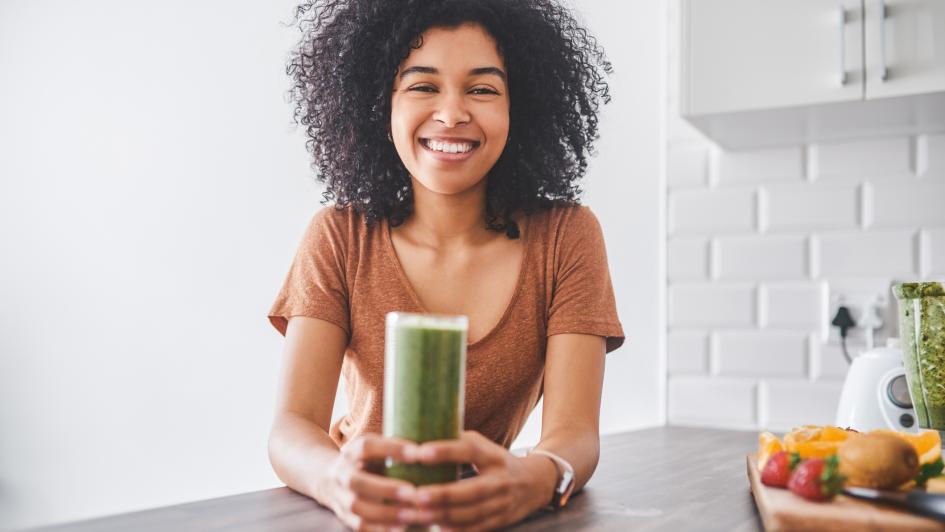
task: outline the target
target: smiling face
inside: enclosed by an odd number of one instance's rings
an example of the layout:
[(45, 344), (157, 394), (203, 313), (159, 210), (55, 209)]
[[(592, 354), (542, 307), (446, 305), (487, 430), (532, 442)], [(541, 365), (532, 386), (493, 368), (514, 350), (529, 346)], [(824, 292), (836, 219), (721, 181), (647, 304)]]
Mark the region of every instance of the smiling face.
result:
[(396, 150), (415, 183), (437, 193), (450, 195), (464, 192), (478, 185), (484, 187), (484, 177), (497, 161), (505, 146), (509, 128), (509, 101), (505, 68), (493, 38), (479, 25), (467, 24), (454, 28), (432, 28), (422, 34), (422, 47), (413, 50), (398, 69), (392, 93), (391, 133)]

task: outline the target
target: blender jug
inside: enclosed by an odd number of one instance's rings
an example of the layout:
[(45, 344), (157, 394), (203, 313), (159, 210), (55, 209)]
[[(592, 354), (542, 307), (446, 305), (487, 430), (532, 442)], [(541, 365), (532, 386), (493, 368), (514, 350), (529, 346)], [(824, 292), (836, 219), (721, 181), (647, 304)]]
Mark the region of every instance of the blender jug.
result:
[(897, 284), (893, 288), (893, 293), (898, 301), (901, 345), (907, 384), (913, 401), (919, 428), (938, 430), (945, 442), (945, 291), (942, 284), (935, 282)]

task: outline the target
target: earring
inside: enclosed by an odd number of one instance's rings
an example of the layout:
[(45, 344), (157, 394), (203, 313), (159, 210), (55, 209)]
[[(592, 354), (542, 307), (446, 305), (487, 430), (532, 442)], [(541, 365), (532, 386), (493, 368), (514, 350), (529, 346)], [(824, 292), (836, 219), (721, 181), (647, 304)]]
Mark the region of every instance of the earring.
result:
[(388, 141), (392, 143), (393, 143), (392, 135), (390, 130), (388, 130), (387, 135)]

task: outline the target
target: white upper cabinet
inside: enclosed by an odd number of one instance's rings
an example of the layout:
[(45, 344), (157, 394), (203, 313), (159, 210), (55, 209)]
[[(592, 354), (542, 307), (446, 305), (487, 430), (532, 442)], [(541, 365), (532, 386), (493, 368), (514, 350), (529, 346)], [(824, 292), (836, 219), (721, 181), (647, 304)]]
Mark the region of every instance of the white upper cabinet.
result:
[(941, 91), (945, 91), (945, 0), (864, 0), (865, 18), (864, 30), (865, 60), (867, 76), (865, 93), (867, 99)]
[(680, 2), (680, 76), (680, 114), (704, 134), (722, 146), (731, 149), (834, 140), (866, 136), (903, 135), (945, 132), (945, 0), (672, 0)]
[(681, 111), (689, 115), (781, 107), (818, 103), (857, 100), (863, 97), (862, 34), (861, 0), (828, 1), (824, 0), (684, 0), (682, 6), (681, 81)]

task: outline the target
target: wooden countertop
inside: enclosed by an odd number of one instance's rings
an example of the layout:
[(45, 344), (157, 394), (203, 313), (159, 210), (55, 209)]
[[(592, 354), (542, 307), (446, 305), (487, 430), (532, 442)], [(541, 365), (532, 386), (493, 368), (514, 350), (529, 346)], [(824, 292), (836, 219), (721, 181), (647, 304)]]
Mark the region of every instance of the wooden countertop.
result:
[[(564, 510), (557, 513), (538, 512), (512, 529), (518, 531), (539, 530), (636, 531), (640, 532), (697, 530), (760, 531), (762, 526), (745, 473), (745, 455), (757, 447), (757, 433), (696, 428), (662, 427), (602, 436), (600, 461), (597, 471), (582, 493), (575, 496)], [(80, 532), (237, 530), (242, 532), (259, 531), (346, 531), (333, 514), (310, 499), (284, 487), (279, 488), (60, 525), (42, 530)]]

